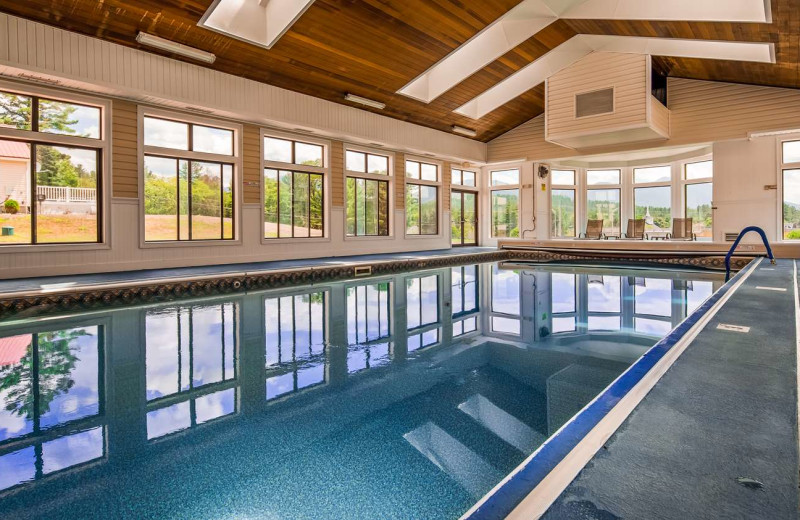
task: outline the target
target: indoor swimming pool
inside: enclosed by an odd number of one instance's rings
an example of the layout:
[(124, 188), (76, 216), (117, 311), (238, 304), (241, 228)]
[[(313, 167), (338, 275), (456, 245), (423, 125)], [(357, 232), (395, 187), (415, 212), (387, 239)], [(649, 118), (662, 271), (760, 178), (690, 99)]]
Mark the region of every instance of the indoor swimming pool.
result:
[(45, 314), (0, 322), (0, 513), (7, 518), (459, 518), (621, 374), (724, 284), (722, 275), (711, 272), (559, 266), (536, 267), (489, 263), (436, 269), (272, 291), (251, 292), (146, 305)]

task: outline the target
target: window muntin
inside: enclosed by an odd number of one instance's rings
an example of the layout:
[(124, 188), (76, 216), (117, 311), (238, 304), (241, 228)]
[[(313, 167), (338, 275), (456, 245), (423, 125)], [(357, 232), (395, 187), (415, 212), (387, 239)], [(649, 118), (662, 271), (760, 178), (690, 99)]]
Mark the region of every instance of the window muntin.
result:
[(570, 186), (575, 184), (575, 170), (564, 170), (552, 169), (551, 172), (551, 185), (566, 185)]
[(672, 179), (672, 170), (670, 166), (653, 166), (655, 167), (634, 168), (634, 184), (657, 183), (670, 183)]
[(144, 213), (146, 242), (171, 241), (232, 240), (234, 236), (234, 181), (232, 164), (159, 156), (146, 154), (144, 158)]
[(551, 189), (551, 238), (560, 238), (575, 237), (576, 233), (575, 219), (576, 215), (575, 194), (575, 189)]
[(689, 181), (703, 179), (709, 179), (713, 177), (713, 161), (711, 160), (691, 163), (685, 164), (685, 180)]
[(620, 231), (620, 220), (621, 216), (620, 201), (620, 189), (591, 189), (587, 190), (587, 206), (586, 211), (587, 215), (587, 219), (603, 219), (603, 232), (608, 235), (619, 235)]
[(620, 184), (620, 178), (621, 172), (617, 169), (611, 169), (609, 170), (587, 170), (586, 175), (587, 185), (616, 185)]
[(469, 187), (476, 187), (476, 172), (467, 170), (455, 169), (451, 169), (451, 184), (453, 185)]
[(347, 236), (389, 236), (389, 182), (370, 179), (347, 177), (347, 227), (346, 232)]
[(303, 166), (324, 167), (324, 146), (316, 144), (288, 139), (264, 136), (264, 159), (267, 161), (294, 164)]
[(427, 185), (406, 183), (406, 234), (411, 235), (438, 235), (439, 232), (438, 227), (439, 218), (438, 211), (438, 187)]
[(350, 172), (367, 173), (375, 175), (389, 175), (389, 158), (386, 156), (352, 150), (346, 150), (346, 170)]
[(520, 173), (518, 169), (508, 169), (510, 170), (492, 171), (490, 175), (492, 186), (501, 186), (520, 185)]
[(324, 175), (320, 173), (312, 173), (264, 168), (264, 238), (270, 239), (281, 238), (320, 238), (324, 236)]
[(410, 179), (420, 180), (432, 182), (439, 182), (438, 166), (434, 164), (410, 160), (406, 160), (406, 177)]
[(785, 169), (782, 173), (782, 191), (783, 195), (782, 206), (782, 224), (783, 232), (782, 236), (784, 240), (800, 240), (800, 169)]
[(497, 238), (515, 238), (519, 237), (519, 189), (507, 189), (503, 190), (491, 190), (491, 236)]

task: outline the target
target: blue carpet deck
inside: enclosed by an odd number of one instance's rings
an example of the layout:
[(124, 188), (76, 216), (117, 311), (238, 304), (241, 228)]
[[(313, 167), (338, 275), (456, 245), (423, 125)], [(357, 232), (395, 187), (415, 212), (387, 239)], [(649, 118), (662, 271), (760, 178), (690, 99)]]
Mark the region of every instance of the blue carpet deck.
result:
[(172, 278), (176, 279), (203, 276), (210, 276), (241, 272), (254, 272), (272, 270), (281, 270), (324, 265), (337, 265), (355, 263), (364, 263), (389, 260), (398, 260), (481, 253), (497, 251), (497, 248), (481, 247), (467, 247), (442, 250), (434, 250), (404, 253), (379, 254), (263, 262), (160, 269), (46, 277), (0, 280), (0, 296), (9, 293), (29, 291), (39, 291), (45, 287), (64, 286), (72, 288), (113, 283), (138, 282), (149, 280)]
[[(797, 352), (792, 260), (779, 260), (775, 267), (765, 260), (734, 294), (619, 429), (545, 514), (545, 520), (580, 519), (716, 519), (721, 518), (798, 519), (798, 481)], [(748, 334), (716, 329), (720, 323), (752, 327)], [(761, 286), (787, 288), (785, 292), (757, 289)], [(749, 488), (737, 480), (741, 478), (751, 479)]]

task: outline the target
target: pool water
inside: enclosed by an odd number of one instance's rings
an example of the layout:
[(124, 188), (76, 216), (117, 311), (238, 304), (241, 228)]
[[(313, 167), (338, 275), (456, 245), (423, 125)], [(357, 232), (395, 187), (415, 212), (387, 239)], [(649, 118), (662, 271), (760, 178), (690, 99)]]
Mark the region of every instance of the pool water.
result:
[(0, 516), (11, 518), (458, 518), (638, 358), (722, 285), (721, 276), (700, 272), (480, 264), (273, 291), (65, 314), (45, 314), (32, 319), (0, 322)]

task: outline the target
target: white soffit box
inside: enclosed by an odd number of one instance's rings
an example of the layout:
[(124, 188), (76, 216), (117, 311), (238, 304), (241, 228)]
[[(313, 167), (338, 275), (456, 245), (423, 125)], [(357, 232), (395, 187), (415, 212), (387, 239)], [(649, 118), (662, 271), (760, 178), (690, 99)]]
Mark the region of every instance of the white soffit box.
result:
[(697, 21), (771, 23), (770, 0), (547, 0), (524, 0), (397, 92), (423, 102), (429, 103), (479, 70), (502, 56), (560, 18), (569, 19)]
[(270, 49), (277, 41), (311, 5), (314, 0), (215, 0), (198, 23), (197, 25), (264, 48)]
[(545, 81), (549, 77), (578, 61), (592, 52), (615, 52), (677, 57), (744, 61), (766, 63), (775, 63), (774, 44), (727, 41), (701, 40), (690, 40), (670, 38), (657, 38), (605, 35), (591, 35), (581, 34), (572, 38), (455, 110), (455, 112), (473, 119), (478, 119)]

